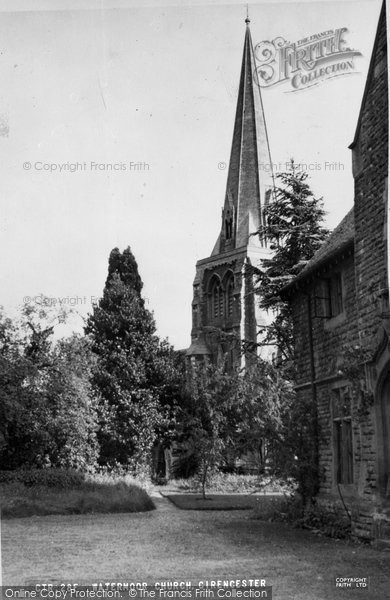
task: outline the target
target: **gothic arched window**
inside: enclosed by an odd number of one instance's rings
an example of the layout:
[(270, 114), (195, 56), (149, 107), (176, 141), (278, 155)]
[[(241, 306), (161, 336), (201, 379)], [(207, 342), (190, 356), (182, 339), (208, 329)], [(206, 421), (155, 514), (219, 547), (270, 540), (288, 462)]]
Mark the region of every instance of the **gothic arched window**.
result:
[(234, 282), (233, 275), (230, 275), (226, 282), (225, 286), (226, 294), (226, 314), (229, 318), (233, 315), (234, 293)]
[[(264, 205), (261, 211), (261, 218), (263, 227), (266, 228), (268, 224), (268, 220), (267, 211), (268, 207), (272, 200), (272, 192), (274, 191), (270, 187), (266, 189), (264, 199)], [(265, 233), (262, 237), (262, 241), (263, 245), (267, 246), (268, 244), (268, 237)]]
[(217, 319), (223, 316), (223, 307), (224, 301), (223, 303), (224, 298), (223, 291), (221, 283), (219, 279), (215, 278), (212, 283), (211, 288), (210, 298), (211, 318)]
[(232, 225), (233, 225), (232, 221), (232, 217), (228, 217), (225, 221), (225, 234), (226, 240), (227, 240), (231, 239), (232, 235)]
[(230, 213), (230, 211), (229, 210), (225, 219), (225, 239), (228, 240), (232, 238), (233, 234), (233, 217)]

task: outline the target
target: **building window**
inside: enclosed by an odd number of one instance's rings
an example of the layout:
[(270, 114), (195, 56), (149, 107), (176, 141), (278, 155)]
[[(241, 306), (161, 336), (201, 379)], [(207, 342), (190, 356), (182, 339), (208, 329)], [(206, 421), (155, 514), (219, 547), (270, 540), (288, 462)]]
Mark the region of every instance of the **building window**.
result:
[(337, 273), (328, 280), (328, 292), (329, 312), (329, 316), (332, 317), (336, 316), (343, 312), (342, 282), (341, 273)]
[(226, 285), (226, 312), (228, 317), (231, 317), (233, 314), (234, 290), (234, 284), (233, 277), (230, 277)]
[(198, 326), (198, 307), (197, 305), (193, 305), (192, 308), (192, 326), (193, 328), (197, 328)]
[(265, 232), (265, 230), (268, 225), (267, 209), (272, 199), (272, 195), (273, 189), (269, 186), (265, 191), (264, 196), (264, 200), (263, 204), (261, 208), (261, 226), (263, 230), (261, 234), (261, 242), (263, 246), (267, 247), (269, 239)]
[(234, 352), (233, 348), (231, 348), (226, 352), (225, 353), (225, 372), (229, 373), (233, 370), (234, 364)]
[(339, 272), (326, 279), (324, 279), (316, 286), (315, 295), (315, 317), (329, 319), (340, 315), (344, 310), (342, 276), (341, 272)]
[(211, 314), (214, 319), (217, 319), (223, 316), (223, 311), (224, 297), (222, 287), (219, 281), (215, 280), (211, 290)]
[(225, 318), (231, 318), (234, 313), (234, 274), (229, 270), (224, 277), (223, 282), (219, 279), (217, 275), (213, 275), (209, 285), (208, 298), (208, 311), (209, 319), (219, 321)]
[(351, 399), (348, 387), (333, 390), (332, 405), (333, 433), (334, 474), (336, 483), (341, 484), (349, 484), (353, 483), (353, 452), (352, 433), (351, 410)]
[(226, 240), (230, 240), (232, 237), (233, 223), (233, 219), (231, 216), (225, 219), (225, 236)]
[(233, 238), (233, 229), (234, 215), (233, 210), (229, 209), (227, 211), (223, 213), (225, 217), (224, 224), (225, 222), (225, 241), (229, 240)]
[(264, 206), (266, 207), (270, 204), (272, 196), (272, 191), (273, 191), (272, 187), (268, 187), (265, 192), (264, 199)]

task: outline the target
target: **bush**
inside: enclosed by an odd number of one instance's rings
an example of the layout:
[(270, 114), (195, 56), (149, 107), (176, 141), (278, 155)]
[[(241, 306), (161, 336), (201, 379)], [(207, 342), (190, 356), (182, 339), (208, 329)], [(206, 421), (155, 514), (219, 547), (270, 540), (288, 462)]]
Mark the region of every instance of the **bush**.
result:
[(344, 539), (349, 537), (351, 532), (351, 525), (349, 519), (342, 513), (333, 506), (327, 507), (314, 503), (304, 508), (300, 496), (296, 494), (289, 497), (285, 496), (282, 501), (275, 499), (274, 503), (269, 503), (265, 513), (263, 506), (259, 505), (254, 511), (253, 518), (265, 520), (284, 522), (289, 524), (297, 528), (308, 529), (326, 536), (338, 539)]
[(125, 478), (119, 479), (104, 477), (104, 481), (90, 477), (79, 485), (67, 488), (65, 493), (63, 487), (58, 487), (39, 485), (27, 486), (19, 481), (1, 485), (2, 507), (2, 518), (8, 518), (29, 517), (35, 515), (55, 515), (126, 512), (142, 512), (152, 510), (156, 507), (145, 490), (133, 483), (126, 482)]
[(193, 478), (197, 472), (198, 466), (198, 460), (195, 454), (192, 452), (190, 453), (185, 453), (181, 456), (176, 456), (174, 464), (172, 465), (172, 469), (173, 475), (175, 479), (184, 479)]
[(80, 487), (85, 480), (85, 475), (78, 471), (71, 469), (64, 469), (51, 468), (47, 469), (32, 469), (9, 471), (0, 471), (0, 483), (13, 483), (18, 482), (23, 484), (28, 487), (37, 486), (64, 488), (69, 488)]
[(75, 497), (74, 507), (72, 511), (77, 514), (94, 513), (144, 512), (155, 509), (155, 505), (144, 489), (135, 485), (126, 483), (124, 481), (113, 484), (104, 484), (93, 482), (83, 485), (82, 496), (77, 489), (79, 497)]
[(110, 473), (106, 471), (98, 473), (88, 476), (87, 481), (99, 484), (115, 485), (119, 483), (123, 483), (132, 486), (138, 487), (146, 491), (146, 493), (150, 493), (154, 490), (154, 486), (149, 475), (143, 474), (135, 476), (126, 472), (122, 472), (122, 474), (116, 473)]
[(252, 515), (252, 518), (261, 520), (274, 521), (280, 521), (295, 525), (302, 515), (301, 503), (296, 496), (289, 496), (285, 495), (280, 497), (271, 496), (267, 499), (267, 503), (263, 503), (263, 497), (259, 497), (257, 505)]
[(305, 510), (302, 520), (302, 527), (320, 532), (329, 537), (340, 539), (344, 539), (349, 537), (351, 533), (351, 525), (350, 520), (346, 518), (346, 516), (338, 511), (333, 507), (325, 507), (314, 503)]
[[(210, 477), (209, 488), (209, 492), (218, 492), (230, 494), (237, 493), (249, 494), (258, 492), (271, 493), (278, 493), (286, 490), (286, 485), (282, 482), (269, 477), (254, 475), (247, 475), (228, 473), (216, 472)], [(197, 476), (191, 478), (174, 480), (178, 489), (185, 491), (197, 491), (201, 488)]]

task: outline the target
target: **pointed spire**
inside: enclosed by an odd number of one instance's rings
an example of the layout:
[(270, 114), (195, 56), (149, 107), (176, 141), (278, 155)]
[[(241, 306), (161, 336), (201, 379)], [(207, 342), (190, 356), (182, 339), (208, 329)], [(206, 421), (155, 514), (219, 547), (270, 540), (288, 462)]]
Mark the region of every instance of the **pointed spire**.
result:
[(246, 16), (245, 23), (246, 23), (248, 27), (250, 22), (249, 13), (249, 4), (247, 3), (246, 7), (247, 13), (246, 11)]
[(224, 212), (231, 211), (231, 202), (233, 202), (234, 210), (233, 239), (227, 241), (225, 233), (225, 217), (223, 220), (220, 238), (213, 253), (220, 253), (235, 248), (257, 243), (257, 236), (249, 236), (261, 226), (262, 217), (262, 209), (267, 203), (273, 184), (273, 176), (265, 118), (256, 68), (255, 58), (249, 25), (250, 21), (247, 7), (246, 29), (238, 95), (230, 159), (227, 180)]

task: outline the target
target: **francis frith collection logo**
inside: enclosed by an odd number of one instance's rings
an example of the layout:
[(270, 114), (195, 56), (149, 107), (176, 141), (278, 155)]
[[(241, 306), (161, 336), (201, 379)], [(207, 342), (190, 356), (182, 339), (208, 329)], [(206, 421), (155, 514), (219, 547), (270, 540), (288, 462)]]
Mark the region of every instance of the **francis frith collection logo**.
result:
[(321, 32), (291, 43), (287, 41), (282, 37), (278, 37), (271, 41), (262, 41), (256, 45), (254, 51), (257, 64), (256, 74), (260, 87), (268, 87), (278, 84), (290, 82), (291, 87), (290, 92), (300, 91), (335, 77), (355, 72), (354, 58), (362, 55), (359, 51), (349, 48), (344, 37), (348, 29), (343, 27), (338, 29)]

